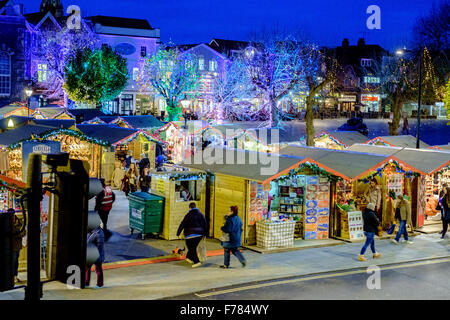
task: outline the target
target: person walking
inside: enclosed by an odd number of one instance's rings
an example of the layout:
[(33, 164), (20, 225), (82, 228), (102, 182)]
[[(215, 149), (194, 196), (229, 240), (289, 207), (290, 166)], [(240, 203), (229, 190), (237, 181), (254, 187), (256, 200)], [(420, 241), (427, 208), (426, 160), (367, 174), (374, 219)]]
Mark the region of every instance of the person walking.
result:
[(402, 134), (404, 134), (408, 135), (409, 133), (409, 126), (407, 117), (406, 115), (403, 119), (403, 123)]
[(444, 214), (443, 215), (443, 229), (441, 239), (444, 239), (448, 228), (448, 224), (450, 223), (450, 186), (447, 186), (446, 189), (445, 193), (442, 199), (442, 205)]
[(14, 209), (11, 208), (7, 210), (7, 213), (12, 215), (13, 220), (12, 231), (12, 250), (14, 261), (13, 267), (14, 273), (14, 278), (16, 283), (22, 281), (18, 277), (18, 273), (19, 261), (20, 251), (23, 247), (22, 241), (24, 236), (26, 235), (26, 231), (23, 220), (16, 216)]
[(97, 276), (97, 288), (103, 287), (104, 283), (102, 264), (105, 259), (104, 244), (105, 240), (105, 236), (102, 228), (99, 226), (88, 233), (87, 240), (87, 244), (88, 246), (92, 245), (96, 247), (99, 255), (97, 260), (93, 263), (88, 263), (86, 267), (85, 280), (85, 286), (88, 287), (90, 286), (90, 282), (91, 270), (92, 265), (95, 265), (95, 269)]
[(402, 235), (403, 235), (405, 240), (407, 244), (412, 244), (413, 242), (408, 240), (408, 234), (406, 225), (408, 224), (412, 229), (411, 210), (411, 203), (406, 199), (404, 198), (407, 196), (398, 195), (397, 200), (398, 198), (398, 202), (395, 208), (400, 210), (400, 223), (398, 231), (396, 236), (395, 239), (391, 239), (391, 240), (394, 244), (398, 244)]
[(195, 268), (201, 266), (201, 264), (197, 254), (197, 248), (199, 244), (203, 237), (207, 235), (207, 223), (205, 218), (198, 208), (196, 208), (195, 202), (191, 202), (189, 205), (190, 210), (185, 216), (180, 225), (177, 232), (178, 237), (184, 229), (184, 234), (187, 248), (186, 261), (192, 263), (192, 267)]
[(151, 178), (149, 174), (149, 169), (148, 167), (144, 167), (142, 171), (141, 175), (139, 179), (139, 186), (142, 192), (148, 192), (150, 188), (151, 182)]
[(241, 237), (243, 229), (242, 228), (243, 224), (242, 221), (238, 215), (238, 206), (230, 206), (230, 215), (226, 219), (224, 226), (220, 229), (225, 233), (229, 234), (229, 241), (225, 242), (221, 242), (221, 244), (224, 249), (224, 264), (219, 267), (224, 268), (229, 268), (230, 264), (230, 252), (239, 260), (243, 267), (247, 266), (246, 265), (246, 261), (239, 249), (241, 245)]
[(102, 191), (96, 196), (96, 204), (94, 210), (98, 212), (103, 225), (103, 230), (106, 236), (106, 242), (112, 236), (112, 232), (110, 232), (107, 228), (108, 217), (114, 201), (115, 201), (115, 195), (111, 188), (107, 186), (104, 179), (100, 179), (103, 187)]
[(369, 202), (362, 215), (363, 219), (363, 229), (366, 239), (358, 257), (358, 261), (368, 261), (364, 256), (365, 252), (369, 245), (373, 254), (373, 258), (377, 258), (381, 256), (382, 253), (376, 252), (375, 245), (375, 234), (377, 233), (377, 229), (379, 224), (379, 221), (374, 210), (375, 210), (375, 204)]
[(439, 193), (439, 203), (441, 207), (441, 214), (442, 228), (443, 228), (440, 232), (440, 234), (442, 234), (444, 229), (445, 221), (444, 217), (445, 215), (445, 209), (443, 204), (443, 200), (447, 192), (447, 186), (448, 186), (445, 182), (442, 186), (442, 188)]

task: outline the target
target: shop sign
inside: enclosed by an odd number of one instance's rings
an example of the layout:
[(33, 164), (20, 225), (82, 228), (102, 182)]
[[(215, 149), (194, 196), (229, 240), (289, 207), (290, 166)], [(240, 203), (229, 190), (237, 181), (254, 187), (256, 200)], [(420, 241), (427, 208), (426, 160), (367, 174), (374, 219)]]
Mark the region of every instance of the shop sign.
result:
[(379, 101), (379, 96), (377, 95), (361, 95), (361, 101)]
[(361, 240), (364, 238), (363, 223), (362, 215), (361, 211), (351, 211), (353, 212), (348, 212), (348, 220), (349, 230), (350, 240)]
[[(28, 161), (31, 153), (42, 154), (46, 154), (57, 153), (61, 152), (61, 146), (59, 141), (51, 141), (45, 140), (43, 141), (24, 141), (22, 144), (22, 173), (23, 181), (27, 181)], [(47, 166), (42, 162), (42, 172), (47, 171)]]
[(356, 102), (356, 96), (354, 95), (343, 95), (338, 98), (339, 103), (340, 102)]

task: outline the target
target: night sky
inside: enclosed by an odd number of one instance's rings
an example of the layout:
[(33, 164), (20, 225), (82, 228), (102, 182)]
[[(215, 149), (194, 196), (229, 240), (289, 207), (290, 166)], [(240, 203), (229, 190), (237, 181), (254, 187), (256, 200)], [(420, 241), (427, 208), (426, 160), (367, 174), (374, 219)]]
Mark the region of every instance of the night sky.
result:
[[(434, 1), (414, 0), (297, 0), (228, 0), (224, 1), (210, 0), (63, 0), (64, 9), (71, 4), (79, 4), (83, 15), (104, 15), (147, 19), (153, 27), (160, 28), (162, 41), (171, 41), (177, 44), (208, 42), (214, 37), (223, 39), (248, 40), (250, 34), (260, 31), (265, 27), (269, 29), (276, 25), (283, 29), (301, 29), (308, 37), (319, 45), (330, 46), (340, 45), (344, 37), (349, 38), (351, 45), (355, 45), (359, 37), (364, 37), (367, 44), (378, 44), (391, 51), (399, 47), (408, 46), (411, 36), (413, 23), (418, 16), (429, 11)], [(366, 10), (369, 5), (378, 5), (381, 9), (381, 30), (370, 30), (366, 28)], [(38, 11), (41, 0), (16, 0), (16, 3), (24, 3), (25, 13)]]

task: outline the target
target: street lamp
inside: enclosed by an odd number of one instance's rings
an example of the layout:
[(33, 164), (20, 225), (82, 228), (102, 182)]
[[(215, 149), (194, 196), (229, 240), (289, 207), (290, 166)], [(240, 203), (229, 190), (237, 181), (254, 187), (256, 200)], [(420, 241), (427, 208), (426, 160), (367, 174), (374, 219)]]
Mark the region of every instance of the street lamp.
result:
[[(421, 109), (421, 104), (422, 82), (422, 70), (423, 50), (421, 46), (420, 48), (419, 63), (418, 69), (419, 77), (418, 82), (419, 80), (418, 87), (418, 101), (417, 120), (417, 124), (416, 143), (416, 148), (419, 149), (420, 147), (420, 131)], [(396, 55), (401, 56), (403, 56), (404, 52), (411, 52), (411, 50), (406, 50), (406, 48), (402, 49), (400, 49), (396, 51)]]
[(25, 91), (25, 93), (27, 97), (27, 104), (28, 118), (29, 116), (29, 99), (33, 93), (33, 90), (30, 88), (26, 88)]

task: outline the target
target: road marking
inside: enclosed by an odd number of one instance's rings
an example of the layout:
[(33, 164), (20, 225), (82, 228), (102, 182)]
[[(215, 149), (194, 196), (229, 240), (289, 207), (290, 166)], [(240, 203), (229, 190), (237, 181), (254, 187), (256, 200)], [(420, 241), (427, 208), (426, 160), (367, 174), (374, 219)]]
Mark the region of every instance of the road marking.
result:
[[(241, 287), (221, 290), (204, 293), (195, 293), (195, 295), (201, 298), (220, 295), (242, 291), (249, 290), (278, 285), (288, 284), (313, 280), (344, 276), (357, 274), (366, 273), (366, 269), (362, 270), (357, 270), (353, 271), (343, 272), (306, 277), (297, 279), (283, 280), (278, 281), (276, 280), (272, 282), (252, 285), (243, 286)], [(425, 265), (435, 264), (439, 263), (450, 262), (450, 259), (442, 259), (438, 260), (429, 260), (422, 262), (413, 263), (402, 265), (397, 265), (384, 267), (380, 266), (381, 271), (386, 270), (398, 269), (405, 268), (415, 267)]]

